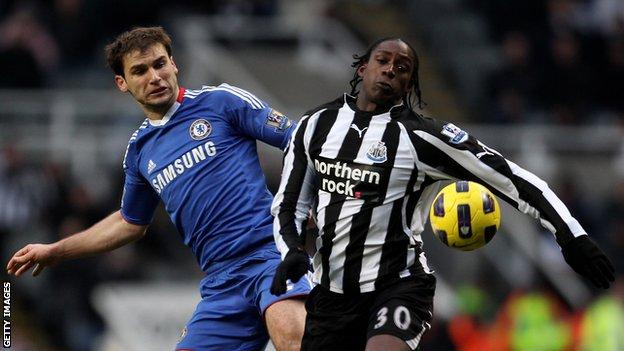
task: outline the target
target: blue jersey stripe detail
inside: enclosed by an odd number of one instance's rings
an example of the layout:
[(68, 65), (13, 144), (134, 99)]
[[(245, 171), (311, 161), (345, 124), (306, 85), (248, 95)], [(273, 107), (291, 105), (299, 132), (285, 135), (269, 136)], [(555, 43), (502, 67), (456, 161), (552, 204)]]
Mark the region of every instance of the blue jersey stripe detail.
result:
[(205, 86), (199, 90), (189, 90), (185, 91), (185, 97), (190, 99), (194, 99), (203, 93), (213, 91), (224, 91), (236, 96), (247, 103), (255, 109), (262, 109), (266, 106), (256, 97), (252, 94), (242, 89), (231, 86), (226, 84), (223, 84), (217, 87), (209, 86)]
[(228, 88), (233, 90), (245, 96), (246, 96), (256, 103), (259, 107), (257, 108), (263, 108), (265, 107), (261, 100), (251, 93), (243, 89), (233, 86), (224, 83), (220, 86), (223, 87)]

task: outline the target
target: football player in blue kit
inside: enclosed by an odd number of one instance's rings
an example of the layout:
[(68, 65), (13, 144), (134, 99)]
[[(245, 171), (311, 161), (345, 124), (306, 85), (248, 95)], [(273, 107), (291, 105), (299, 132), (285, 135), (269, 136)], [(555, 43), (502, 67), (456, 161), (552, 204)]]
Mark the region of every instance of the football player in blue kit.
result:
[(120, 91), (130, 93), (140, 106), (147, 118), (131, 136), (124, 158), (125, 182), (121, 208), (88, 229), (51, 244), (30, 244), (16, 252), (7, 265), (7, 273), (19, 276), (34, 266), (33, 275), (37, 275), (47, 266), (66, 260), (112, 250), (141, 238), (152, 219), (157, 204), (161, 200), (187, 246), (192, 250), (205, 276), (200, 285), (201, 299), (175, 350), (258, 350), (264, 348), (270, 337), (278, 350), (299, 350), (305, 319), (303, 300), (311, 288), (309, 280), (302, 279), (290, 284), (287, 294), (277, 297), (268, 291), (281, 257), (274, 244), (272, 231), (273, 221), (270, 211), (272, 196), (267, 189), (256, 151), (256, 139), (284, 150), (294, 126), (287, 118), (247, 91), (229, 85), (205, 86), (197, 90), (187, 90), (178, 85), (177, 77), (178, 69), (171, 54), (171, 39), (161, 27), (142, 27), (123, 33), (106, 47), (107, 62), (115, 74), (115, 83)]

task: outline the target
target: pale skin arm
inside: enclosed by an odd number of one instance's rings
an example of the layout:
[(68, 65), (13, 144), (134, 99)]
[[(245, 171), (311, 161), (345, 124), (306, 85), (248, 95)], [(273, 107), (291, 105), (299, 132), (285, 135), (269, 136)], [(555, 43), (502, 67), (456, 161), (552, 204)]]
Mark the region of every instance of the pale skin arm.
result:
[(7, 265), (7, 274), (19, 276), (34, 266), (33, 276), (37, 276), (46, 267), (67, 260), (79, 258), (113, 250), (141, 238), (145, 233), (148, 225), (137, 225), (127, 222), (122, 216), (120, 211), (116, 211), (87, 229), (51, 244), (30, 244), (17, 251), (9, 261)]

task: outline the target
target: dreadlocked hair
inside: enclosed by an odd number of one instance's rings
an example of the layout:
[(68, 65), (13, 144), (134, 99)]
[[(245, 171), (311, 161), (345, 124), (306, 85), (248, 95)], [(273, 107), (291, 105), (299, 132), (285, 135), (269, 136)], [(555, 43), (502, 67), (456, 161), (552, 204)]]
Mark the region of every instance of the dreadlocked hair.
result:
[(355, 96), (358, 94), (357, 86), (362, 80), (362, 79), (357, 72), (360, 67), (369, 61), (371, 54), (381, 43), (394, 40), (404, 42), (409, 47), (413, 54), (415, 59), (413, 72), (410, 81), (412, 84), (412, 88), (406, 92), (402, 99), (404, 104), (414, 111), (413, 105), (414, 97), (416, 98), (416, 105), (421, 111), (426, 104), (422, 99), (422, 94), (419, 83), (418, 69), (419, 67), (419, 60), (415, 49), (408, 43), (400, 38), (392, 37), (387, 37), (378, 40), (371, 44), (365, 53), (361, 55), (355, 54), (353, 56), (354, 61), (351, 65), (355, 70), (353, 77), (349, 82), (351, 89), (350, 95)]

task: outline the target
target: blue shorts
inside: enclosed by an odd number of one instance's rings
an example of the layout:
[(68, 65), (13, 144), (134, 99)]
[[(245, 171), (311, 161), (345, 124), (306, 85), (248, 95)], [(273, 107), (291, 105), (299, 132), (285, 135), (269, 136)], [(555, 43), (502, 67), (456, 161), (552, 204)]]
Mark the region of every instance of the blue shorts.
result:
[(200, 290), (202, 298), (187, 325), (175, 350), (206, 351), (218, 350), (239, 351), (260, 350), (265, 347), (269, 339), (263, 319), (264, 312), (272, 304), (280, 300), (307, 295), (311, 289), (311, 282), (305, 276), (294, 284), (289, 284), (287, 293), (278, 297), (273, 295), (269, 291), (276, 268), (281, 261), (279, 252), (272, 245), (257, 251), (253, 254), (242, 259), (221, 263), (201, 281)]

